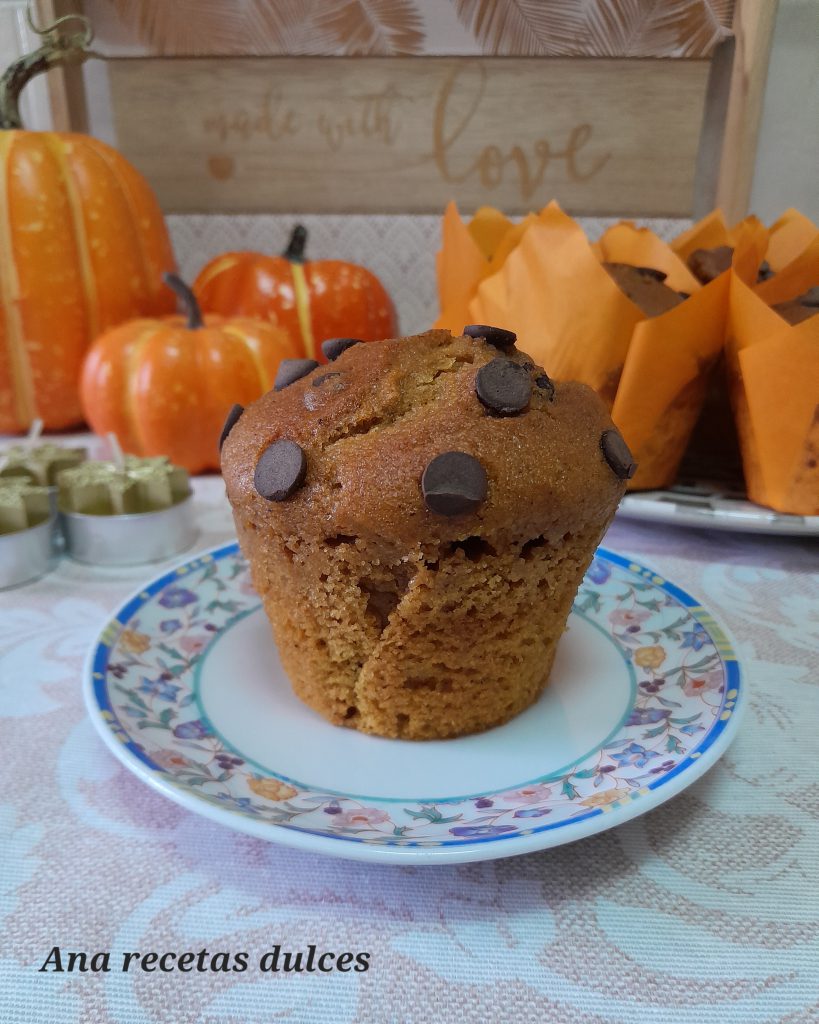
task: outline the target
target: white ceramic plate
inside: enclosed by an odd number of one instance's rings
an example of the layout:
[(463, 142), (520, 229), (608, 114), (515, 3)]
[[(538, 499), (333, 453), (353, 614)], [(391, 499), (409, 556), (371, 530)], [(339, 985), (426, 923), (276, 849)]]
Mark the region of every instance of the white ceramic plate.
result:
[(505, 726), (462, 739), (418, 743), (375, 738), (330, 725), (295, 698), (280, 666), (270, 631), (235, 543), (192, 559), (146, 586), (124, 605), (89, 653), (85, 698), (94, 724), (113, 753), (142, 780), (190, 810), (251, 835), (331, 855), (392, 863), (460, 862), (522, 854), (582, 838), (643, 814), (688, 786), (720, 758), (735, 733), (744, 692), (736, 657), (723, 631), (693, 598), (649, 570), (601, 548), (581, 587), (545, 693), (535, 705)]
[(707, 483), (677, 484), (670, 489), (631, 493), (624, 496), (617, 514), (625, 518), (717, 530), (758, 533), (783, 536), (819, 537), (819, 516), (805, 516), (782, 514), (749, 501), (743, 493), (722, 489)]

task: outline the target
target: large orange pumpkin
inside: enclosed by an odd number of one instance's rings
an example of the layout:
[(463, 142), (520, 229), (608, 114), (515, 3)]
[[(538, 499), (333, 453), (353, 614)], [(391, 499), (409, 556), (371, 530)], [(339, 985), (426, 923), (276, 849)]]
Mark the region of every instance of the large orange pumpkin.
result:
[(137, 319), (112, 329), (95, 341), (86, 358), (81, 379), (82, 403), (88, 422), (98, 434), (115, 433), (124, 452), (145, 456), (164, 455), (193, 473), (219, 468), (218, 436), (232, 404), (248, 405), (272, 387), (281, 359), (299, 356), (299, 348), (286, 331), (267, 322), (215, 316), (202, 317), (193, 293), (177, 276), (165, 274), (166, 283), (177, 292), (187, 311), (187, 319), (177, 316), (160, 319)]
[(161, 211), (147, 183), (125, 159), (104, 143), (76, 133), (22, 131), (17, 103), (22, 87), (36, 74), (59, 64), (85, 60), (91, 32), (67, 37), (52, 26), (42, 47), (10, 67), (0, 81), (0, 432), (24, 432), (39, 417), (47, 428), (60, 429), (82, 422), (78, 383), (82, 360), (91, 341), (104, 329), (140, 314), (153, 315), (173, 311), (173, 297), (159, 286), (162, 272), (174, 268), (173, 254)]
[(273, 257), (251, 252), (233, 252), (217, 257), (204, 267), (194, 283), (194, 289), (203, 309), (228, 315), (261, 316), (285, 327), (293, 337), (301, 338), (304, 355), (325, 362), (320, 347), (322, 340), (333, 337), (352, 337), (366, 342), (393, 337), (397, 334), (396, 314), (392, 301), (378, 278), (364, 267), (338, 260), (307, 261), (304, 255), (307, 233), (303, 226), (297, 224), (283, 257)]

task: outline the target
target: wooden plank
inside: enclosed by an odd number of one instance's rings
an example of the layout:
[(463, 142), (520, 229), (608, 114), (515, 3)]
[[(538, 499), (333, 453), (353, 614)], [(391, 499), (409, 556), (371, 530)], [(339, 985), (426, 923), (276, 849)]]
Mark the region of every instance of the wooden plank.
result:
[[(59, 131), (87, 131), (88, 125), (82, 69), (81, 65), (75, 64), (53, 69), (48, 74), (45, 79), (47, 86), (53, 129)], [(73, 13), (83, 14), (83, 0), (37, 0), (35, 7), (36, 11), (35, 23), (40, 27), (50, 26), (60, 18)]]
[(721, 42), (716, 49), (710, 64), (707, 90), (695, 179), (693, 215), (694, 219), (700, 219), (715, 207), (720, 178), (720, 158), (725, 137), (726, 117), (729, 103), (735, 44), (734, 38), (730, 37)]
[(108, 65), (113, 119), (119, 148), (148, 177), (168, 211), (438, 212), (454, 196), (465, 211), (490, 202), (511, 213), (536, 208), (555, 198), (576, 214), (689, 216), (708, 69), (708, 61), (436, 58), (392, 58), (147, 58), (111, 60)]
[(714, 158), (720, 169), (716, 192), (716, 205), (721, 207), (729, 222), (737, 221), (748, 212), (755, 165), (757, 144), (769, 59), (777, 8), (777, 0), (742, 0), (735, 8), (733, 26), (735, 48), (722, 150)]

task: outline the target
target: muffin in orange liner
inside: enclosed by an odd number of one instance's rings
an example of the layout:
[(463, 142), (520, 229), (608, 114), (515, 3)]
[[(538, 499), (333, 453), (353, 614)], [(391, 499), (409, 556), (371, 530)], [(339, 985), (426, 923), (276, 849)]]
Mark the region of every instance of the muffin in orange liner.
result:
[[(579, 261), (566, 276), (575, 281), (579, 275), (581, 288), (604, 280), (587, 258), (590, 251), (599, 262), (617, 262), (652, 267), (665, 273), (670, 287), (692, 294), (702, 286), (689, 270), (686, 261), (696, 250), (727, 246), (734, 250), (733, 269), (770, 302), (781, 300), (787, 290), (792, 296), (790, 276), (756, 283), (759, 265), (764, 258), (778, 277), (819, 235), (816, 225), (793, 208), (788, 210), (768, 229), (753, 215), (730, 227), (717, 209), (667, 244), (647, 229), (637, 229), (629, 221), (615, 225), (596, 243), (588, 244), (580, 227), (553, 202), (538, 214), (531, 213), (515, 224), (494, 207), (482, 206), (468, 223), (462, 220), (454, 202), (448, 203), (442, 222), (442, 247), (436, 258), (441, 313), (434, 326), (458, 330), (464, 323), (474, 321), (474, 312), (506, 312), (513, 316), (506, 280), (496, 277), (532, 226), (539, 225), (546, 229), (538, 234), (542, 241), (561, 241), (561, 252)], [(788, 273), (796, 280), (797, 267)], [(575, 298), (578, 289), (569, 289)]]
[(666, 274), (666, 284), (681, 292), (692, 294), (700, 290), (702, 285), (671, 246), (649, 229), (636, 227), (632, 222), (622, 221), (607, 230), (591, 248), (601, 261), (651, 267)]
[(690, 296), (685, 301), (658, 316), (644, 318), (635, 326), (616, 394), (612, 415), (638, 460), (638, 470), (629, 484), (630, 489), (660, 488), (673, 483), (690, 436), (702, 408), (710, 372), (722, 348), (727, 304), (728, 277), (725, 273), (703, 287), (674, 249), (647, 228), (639, 228), (629, 222), (622, 222), (608, 230), (594, 247), (604, 261), (650, 267), (666, 273), (665, 284)]
[(729, 278), (724, 274), (694, 294), (686, 301), (661, 316), (640, 322), (635, 328), (615, 400), (612, 416), (638, 460), (638, 470), (628, 485), (631, 490), (662, 488), (673, 483), (690, 437), (702, 409), (710, 374), (722, 348)]
[[(792, 327), (735, 273), (730, 283), (726, 352), (732, 402), (740, 444), (748, 498), (786, 514), (819, 515), (819, 314)], [(819, 280), (819, 250), (814, 248), (814, 280)]]
[(500, 266), (482, 279), (469, 306), (469, 322), (499, 324), (517, 333), (519, 345), (558, 379), (580, 381), (591, 385), (611, 407), (634, 327), (643, 317), (642, 311), (624, 294), (600, 263), (580, 226), (553, 202), (537, 215), (530, 217), (513, 248), (505, 238), (502, 244), (508, 253)]
[[(491, 208), (483, 208), (465, 225), (452, 203), (445, 212), (444, 247), (437, 260), (443, 313), (435, 325), (460, 330), (461, 321), (501, 324), (517, 333), (521, 346), (532, 353), (556, 378), (581, 380), (595, 388), (608, 403), (640, 466), (629, 488), (657, 488), (672, 484), (710, 386), (724, 426), (726, 399), (722, 357), (732, 276), (744, 281), (769, 303), (791, 298), (815, 282), (812, 258), (819, 245), (815, 226), (795, 210), (789, 210), (769, 229), (753, 215), (730, 227), (717, 209), (668, 244), (649, 230), (624, 221), (609, 229), (597, 243), (590, 244), (580, 226), (554, 203), (516, 225)], [(613, 282), (603, 263), (653, 268), (666, 274), (665, 285), (691, 296), (675, 307), (650, 318)], [(703, 286), (686, 263), (695, 250), (720, 246), (731, 247), (730, 269)], [(756, 281), (763, 259), (768, 261), (774, 276), (766, 281)], [(738, 359), (731, 366), (732, 380), (738, 376)], [(746, 456), (746, 468), (755, 456)]]
[[(758, 218), (753, 215), (745, 218), (732, 227), (728, 226), (720, 209), (716, 209), (671, 241), (670, 248), (680, 259), (686, 262), (697, 249), (710, 249), (725, 245), (748, 255), (759, 255), (759, 263), (764, 256), (768, 243), (769, 232)], [(753, 280), (756, 276), (758, 262), (754, 269)]]
[[(816, 250), (819, 245), (819, 228), (808, 218), (791, 207), (767, 229), (757, 217), (751, 215), (731, 227), (727, 226), (720, 210), (715, 210), (670, 243), (672, 250), (686, 262), (695, 250), (727, 246), (733, 249), (732, 269), (769, 304), (791, 298), (815, 285)], [(773, 275), (761, 280), (756, 279), (763, 260)]]
[[(638, 474), (629, 486), (660, 487), (672, 481), (702, 403), (707, 372), (721, 347), (727, 296), (725, 281), (703, 287), (676, 253), (654, 233), (625, 222), (613, 227), (593, 246), (576, 222), (553, 202), (536, 217), (530, 217), (514, 248), (509, 245), (510, 232), (497, 244), (493, 274), (485, 266), (474, 297), (465, 308), (473, 322), (499, 323), (516, 332), (522, 348), (530, 352), (558, 379), (577, 379), (592, 386), (615, 411), (613, 415), (633, 447), (640, 451)], [(652, 268), (667, 274), (665, 284), (692, 297), (667, 312), (650, 318), (614, 281), (602, 263), (618, 263)], [(444, 239), (444, 250), (456, 228), (457, 211), (449, 208)], [(439, 324), (446, 325), (456, 305), (446, 305)], [(460, 224), (461, 246), (471, 230)], [(501, 265), (497, 255), (503, 248), (509, 253)], [(444, 302), (446, 281), (440, 280)], [(455, 276), (462, 286), (467, 275)]]
[[(756, 217), (750, 217), (729, 228), (719, 211), (715, 211), (671, 243), (672, 248), (686, 259), (697, 249), (726, 245), (734, 249), (730, 275), (741, 280), (770, 304), (792, 298), (808, 288), (812, 274), (810, 251), (817, 237), (817, 226), (795, 209), (789, 209), (767, 230)], [(684, 455), (683, 471), (718, 481), (727, 488), (741, 487), (743, 475), (755, 481), (759, 475), (755, 472), (756, 457), (750, 445), (746, 443), (744, 459), (740, 452), (738, 422), (742, 421), (744, 435), (748, 436), (747, 411), (738, 383), (739, 366), (737, 358), (727, 359), (723, 349), (708, 383), (703, 408)], [(779, 330), (781, 319), (767, 316), (768, 310), (754, 307), (761, 324), (770, 323), (769, 332)], [(766, 280), (758, 281), (760, 267), (764, 259), (773, 275)], [(762, 493), (757, 485), (750, 488), (756, 494)], [(726, 316), (726, 335), (730, 333)]]
[[(719, 391), (704, 416), (713, 414), (715, 404), (722, 408), (713, 428), (724, 430), (727, 372), (746, 476), (755, 482), (748, 484), (749, 497), (761, 503), (771, 488), (759, 485), (757, 445), (741, 439), (753, 437), (743, 390), (738, 383), (740, 357), (730, 355), (724, 369), (721, 358), (728, 322), (729, 298), (734, 278), (769, 304), (794, 298), (819, 281), (819, 236), (811, 222), (796, 211), (789, 211), (769, 230), (753, 215), (728, 228), (720, 211), (715, 211), (667, 246), (649, 231), (621, 222), (603, 236), (597, 246), (604, 259), (654, 267), (668, 274), (666, 283), (690, 293), (691, 298), (660, 316), (643, 320), (635, 327), (612, 412), (640, 467), (628, 487), (633, 490), (671, 486), (704, 406), (709, 387)], [(698, 248), (710, 248), (725, 244), (733, 249), (731, 269), (704, 286), (683, 285), (680, 268), (691, 275), (684, 261)], [(764, 281), (756, 281), (762, 261), (766, 259), (775, 275)], [(768, 320), (765, 310), (754, 320), (759, 330)], [(782, 319), (774, 312), (773, 334), (781, 327)], [(819, 380), (816, 368), (806, 365), (813, 375), (805, 380)], [(742, 356), (756, 366), (759, 356)], [(814, 385), (814, 405), (819, 398), (819, 389)]]

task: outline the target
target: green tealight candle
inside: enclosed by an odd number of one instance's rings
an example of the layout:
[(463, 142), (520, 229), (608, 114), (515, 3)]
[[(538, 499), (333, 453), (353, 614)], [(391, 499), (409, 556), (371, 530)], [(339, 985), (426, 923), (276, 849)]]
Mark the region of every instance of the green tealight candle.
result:
[(0, 535), (18, 532), (40, 524), (48, 519), (50, 514), (50, 505), (48, 489), (31, 483), (28, 478), (21, 476), (0, 477)]
[(138, 484), (145, 502), (153, 509), (165, 508), (178, 503), (188, 497), (191, 492), (189, 476), (186, 470), (172, 464), (165, 456), (138, 459), (132, 456), (125, 456), (125, 469)]
[(126, 455), (120, 466), (114, 462), (86, 462), (58, 473), (59, 507), (64, 512), (106, 516), (152, 512), (168, 508), (184, 500), (190, 493), (189, 477), (186, 471), (174, 465), (165, 457), (138, 458)]
[(55, 485), (58, 474), (62, 471), (77, 466), (87, 458), (86, 449), (79, 447), (65, 447), (51, 443), (33, 444), (20, 443), (0, 451), (0, 479), (23, 478), (43, 487)]

